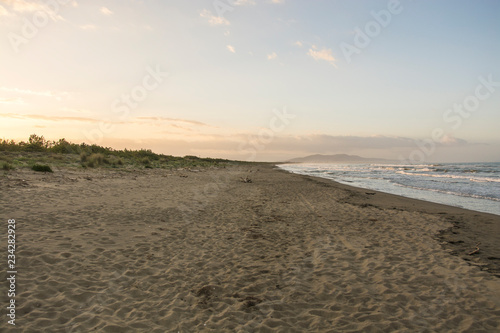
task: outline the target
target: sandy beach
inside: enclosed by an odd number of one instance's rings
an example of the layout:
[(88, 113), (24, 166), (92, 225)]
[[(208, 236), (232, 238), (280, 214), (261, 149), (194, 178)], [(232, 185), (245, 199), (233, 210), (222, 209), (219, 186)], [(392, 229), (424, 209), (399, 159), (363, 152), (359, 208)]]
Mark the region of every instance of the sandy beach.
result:
[[(132, 171), (57, 169), (52, 174), (21, 170), (8, 171), (0, 179), (3, 228), (2, 247), (6, 264), (7, 219), (16, 219), (16, 326), (9, 325), (6, 314), (8, 284), (4, 283), (0, 299), (3, 312), (0, 328), (1, 332), (500, 332), (500, 217), (351, 187), (326, 180), (292, 174), (277, 169), (270, 163), (217, 168), (172, 171), (157, 169)], [(3, 268), (0, 277), (5, 282), (8, 274)], [(469, 256), (479, 242), (479, 251)], [(241, 182), (244, 177), (251, 179), (251, 183)]]

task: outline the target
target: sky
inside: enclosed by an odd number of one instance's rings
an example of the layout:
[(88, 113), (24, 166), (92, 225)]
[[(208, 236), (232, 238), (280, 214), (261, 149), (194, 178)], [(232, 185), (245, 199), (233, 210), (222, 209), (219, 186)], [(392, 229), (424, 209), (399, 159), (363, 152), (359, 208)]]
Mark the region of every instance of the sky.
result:
[(0, 0), (0, 139), (27, 140), (30, 134), (42, 135), (49, 140), (65, 139), (72, 142), (104, 145), (119, 149), (151, 149), (155, 152), (178, 156), (191, 155), (254, 161), (280, 161), (313, 154), (353, 154), (367, 157), (397, 159), (403, 162), (500, 162), (500, 2), (495, 0), (350, 1), (346, 0), (192, 0), (188, 1), (128, 0), (75, 1), (71, 0)]

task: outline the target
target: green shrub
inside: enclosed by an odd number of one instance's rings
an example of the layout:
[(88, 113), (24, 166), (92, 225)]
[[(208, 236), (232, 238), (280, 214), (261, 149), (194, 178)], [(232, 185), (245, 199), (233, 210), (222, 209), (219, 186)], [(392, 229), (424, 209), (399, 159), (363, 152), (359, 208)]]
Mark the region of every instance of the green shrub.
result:
[(117, 168), (118, 166), (122, 166), (124, 163), (122, 159), (120, 158), (115, 157), (117, 156), (112, 156), (109, 161), (110, 161), (110, 163), (113, 168)]
[(105, 159), (104, 155), (100, 153), (95, 153), (91, 155), (90, 154), (89, 160), (94, 162), (95, 164), (100, 165), (104, 163), (104, 159)]
[(5, 171), (13, 170), (15, 168), (12, 165), (6, 162), (4, 164), (3, 162), (2, 169)]
[(57, 142), (53, 141), (48, 144), (48, 150), (55, 153), (66, 154), (77, 154), (78, 150), (77, 149), (78, 145), (74, 144), (72, 144), (64, 139), (64, 138), (57, 140)]
[(34, 152), (39, 152), (46, 151), (49, 145), (49, 143), (43, 136), (39, 136), (35, 134), (31, 134), (33, 135), (30, 135), (28, 143), (24, 145), (24, 149), (25, 151)]
[(109, 159), (105, 157), (102, 153), (94, 153), (89, 156), (87, 166), (92, 167), (100, 166), (101, 165), (106, 164), (110, 164), (110, 163)]
[(53, 172), (49, 165), (46, 165), (36, 164), (32, 166), (32, 170), (39, 172)]
[(80, 161), (83, 163), (87, 161), (88, 157), (88, 155), (84, 152), (83, 151), (80, 155)]

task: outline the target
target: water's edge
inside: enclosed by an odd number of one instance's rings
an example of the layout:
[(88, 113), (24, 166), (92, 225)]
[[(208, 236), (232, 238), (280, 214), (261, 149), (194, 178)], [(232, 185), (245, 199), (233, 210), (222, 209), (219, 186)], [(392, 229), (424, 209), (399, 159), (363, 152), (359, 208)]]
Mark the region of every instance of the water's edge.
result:
[(328, 179), (347, 185), (393, 194), (405, 197), (427, 201), (475, 211), (500, 215), (500, 163), (490, 163), (477, 170), (468, 168), (475, 165), (463, 164), (431, 165), (409, 166), (391, 165), (357, 164), (353, 165), (341, 164), (281, 164), (277, 166), (281, 169), (294, 173)]

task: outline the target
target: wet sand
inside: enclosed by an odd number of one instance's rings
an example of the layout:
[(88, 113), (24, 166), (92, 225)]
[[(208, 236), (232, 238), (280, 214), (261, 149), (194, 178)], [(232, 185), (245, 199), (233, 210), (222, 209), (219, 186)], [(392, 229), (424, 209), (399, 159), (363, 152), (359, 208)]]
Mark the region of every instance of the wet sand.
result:
[[(7, 219), (16, 219), (17, 268), (16, 293), (16, 327), (7, 324), (6, 310), (8, 286), (5, 282), (0, 298), (4, 314), (0, 326), (2, 332), (367, 332), (500, 332), (500, 217), (347, 186), (327, 180), (291, 174), (263, 164), (216, 169), (115, 171), (59, 169), (51, 175), (24, 170), (10, 171), (0, 179), (3, 227), (2, 248), (6, 249)], [(6, 269), (1, 269), (0, 278), (6, 282)], [(480, 241), (479, 252), (469, 255)], [(244, 177), (251, 178), (251, 183), (241, 182)]]

